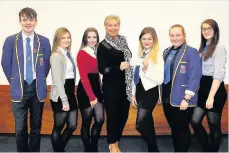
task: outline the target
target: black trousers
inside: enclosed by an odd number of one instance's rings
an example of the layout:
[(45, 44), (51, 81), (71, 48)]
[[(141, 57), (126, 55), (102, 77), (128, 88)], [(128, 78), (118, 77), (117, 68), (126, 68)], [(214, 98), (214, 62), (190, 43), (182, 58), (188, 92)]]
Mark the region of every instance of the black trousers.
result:
[[(38, 100), (36, 88), (36, 81), (34, 80), (32, 84), (28, 86), (27, 82), (24, 82), (23, 97), (22, 101), (20, 102), (13, 102), (12, 104), (12, 108), (15, 121), (16, 136), (17, 152), (29, 152), (27, 151), (35, 152), (39, 152), (40, 150), (40, 133), (42, 121), (43, 106), (43, 102), (41, 102)], [(30, 114), (30, 131), (29, 140), (28, 137), (28, 129), (27, 125), (28, 111)]]
[(190, 147), (191, 139), (191, 135), (189, 127), (189, 123), (190, 123), (193, 112), (194, 107), (189, 107), (185, 110), (180, 110), (180, 108), (178, 107), (174, 107), (169, 103), (163, 103), (163, 108), (165, 116), (171, 129), (173, 143), (175, 152), (188, 152)]
[(104, 92), (104, 103), (106, 111), (107, 119), (107, 140), (108, 144), (111, 144), (117, 142), (115, 141), (120, 141), (121, 137), (122, 137), (122, 133), (125, 126), (126, 122), (128, 118), (130, 103), (127, 99), (127, 97), (125, 93), (125, 91), (121, 92), (115, 94), (117, 95), (111, 95), (110, 93), (110, 96)]

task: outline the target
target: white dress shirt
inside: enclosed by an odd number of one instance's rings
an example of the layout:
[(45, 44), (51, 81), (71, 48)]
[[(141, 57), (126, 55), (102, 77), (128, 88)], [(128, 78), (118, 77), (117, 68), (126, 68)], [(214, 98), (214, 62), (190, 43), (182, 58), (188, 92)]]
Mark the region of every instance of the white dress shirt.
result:
[[(26, 34), (22, 32), (23, 47), (24, 59), (24, 80), (26, 80), (26, 59), (27, 61), (26, 57), (27, 53), (26, 52), (26, 38), (27, 38), (29, 37), (30, 39), (31, 52), (32, 52), (31, 54), (32, 58), (32, 63), (34, 63), (34, 59), (35, 61), (33, 54), (34, 56), (34, 51), (33, 53), (34, 50), (34, 32), (29, 36), (27, 36)], [(34, 64), (32, 64), (33, 75), (33, 79), (36, 79), (36, 73), (34, 69)]]
[[(74, 74), (72, 62), (70, 60), (67, 55), (67, 50), (62, 49), (64, 48), (59, 47), (57, 48), (63, 53), (61, 54), (65, 55), (66, 62), (67, 62), (65, 75), (65, 79), (74, 79)], [(71, 58), (72, 56), (70, 52)]]

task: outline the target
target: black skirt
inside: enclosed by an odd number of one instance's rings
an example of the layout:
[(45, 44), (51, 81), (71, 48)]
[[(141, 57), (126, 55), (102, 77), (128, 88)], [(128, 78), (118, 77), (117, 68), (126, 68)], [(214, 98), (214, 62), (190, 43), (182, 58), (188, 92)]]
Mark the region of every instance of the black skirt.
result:
[[(213, 79), (213, 77), (211, 76), (202, 76), (202, 78), (200, 82), (200, 87), (198, 93), (198, 102), (197, 106), (201, 107), (202, 109), (206, 109), (206, 102), (212, 85)], [(226, 102), (227, 96), (226, 90), (224, 84), (224, 82), (222, 81), (215, 95), (214, 100), (213, 108), (208, 110), (211, 111), (216, 112), (220, 112), (222, 111), (224, 106)]]
[[(101, 88), (100, 81), (99, 73), (94, 73), (92, 74), (88, 74), (88, 76), (92, 89), (92, 90), (94, 94), (98, 100), (98, 102), (103, 103), (103, 96)], [(91, 107), (89, 98), (85, 90), (81, 81), (80, 79), (77, 90), (77, 97), (80, 110), (84, 110), (86, 108)]]
[(159, 99), (159, 95), (158, 86), (157, 86), (146, 91), (145, 90), (142, 84), (141, 79), (140, 81), (136, 86), (136, 97), (138, 108), (149, 109), (147, 110), (152, 109), (153, 109), (157, 103), (158, 99)]
[[(64, 89), (65, 87), (65, 92), (67, 96), (70, 108), (70, 111), (76, 110), (78, 107), (77, 108), (77, 103), (74, 91), (75, 91), (75, 83), (74, 79), (66, 79), (65, 82)], [(57, 102), (55, 102), (50, 99), (52, 110), (55, 112), (61, 112), (63, 111), (62, 108), (63, 107), (62, 102), (60, 98), (61, 97), (59, 97)]]

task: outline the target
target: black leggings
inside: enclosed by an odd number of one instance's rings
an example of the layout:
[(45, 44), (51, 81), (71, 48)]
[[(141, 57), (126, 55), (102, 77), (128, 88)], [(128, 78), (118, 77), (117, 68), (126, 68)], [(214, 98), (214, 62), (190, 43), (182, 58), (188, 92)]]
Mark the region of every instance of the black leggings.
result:
[[(219, 150), (222, 138), (221, 125), (221, 113), (223, 112), (215, 112), (209, 111), (200, 107), (196, 106), (192, 117), (191, 124), (194, 130), (196, 136), (204, 152), (218, 152), (218, 150)], [(207, 118), (207, 119), (210, 130), (210, 141), (209, 143), (208, 135), (205, 129), (202, 124), (203, 119), (206, 114)]]
[(171, 129), (173, 143), (175, 152), (188, 152), (190, 147), (191, 139), (191, 135), (189, 127), (189, 125), (192, 115), (194, 107), (189, 107), (185, 110), (180, 110), (180, 107), (174, 107), (169, 103), (164, 103), (163, 106), (164, 113), (169, 125)]
[[(75, 130), (77, 126), (78, 111), (76, 110), (72, 110), (74, 111), (62, 112), (54, 112), (54, 125), (51, 138), (53, 149), (56, 152), (64, 152), (64, 149), (69, 139), (71, 138), (72, 134)], [(66, 122), (66, 127), (62, 133), (64, 126)]]
[[(82, 118), (81, 136), (83, 143), (85, 147), (85, 151), (95, 152), (98, 151), (97, 144), (98, 144), (98, 140), (100, 136), (102, 126), (104, 122), (104, 108), (102, 103), (98, 103), (94, 106), (96, 107), (93, 109), (90, 107), (87, 108), (83, 110), (81, 110)], [(91, 129), (90, 131), (91, 120), (92, 122), (92, 117), (94, 117), (94, 123)]]

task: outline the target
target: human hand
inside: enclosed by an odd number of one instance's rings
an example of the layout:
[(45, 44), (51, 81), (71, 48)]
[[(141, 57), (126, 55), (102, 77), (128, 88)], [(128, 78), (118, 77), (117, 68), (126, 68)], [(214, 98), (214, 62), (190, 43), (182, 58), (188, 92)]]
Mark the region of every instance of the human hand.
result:
[(70, 109), (69, 104), (64, 104), (62, 108), (63, 111), (69, 111)]
[(188, 107), (188, 102), (187, 102), (184, 100), (183, 99), (180, 105), (180, 110), (186, 110)]
[(121, 62), (120, 66), (120, 70), (124, 71), (122, 70), (126, 69), (130, 67), (130, 64), (127, 62)]
[(91, 101), (90, 100), (91, 108), (94, 109), (98, 101), (96, 97), (95, 100)]
[(206, 102), (206, 108), (208, 109), (212, 109), (213, 107), (214, 102), (214, 98), (210, 97), (209, 96)]
[(133, 108), (137, 109), (137, 103), (136, 98), (133, 94), (131, 103)]

